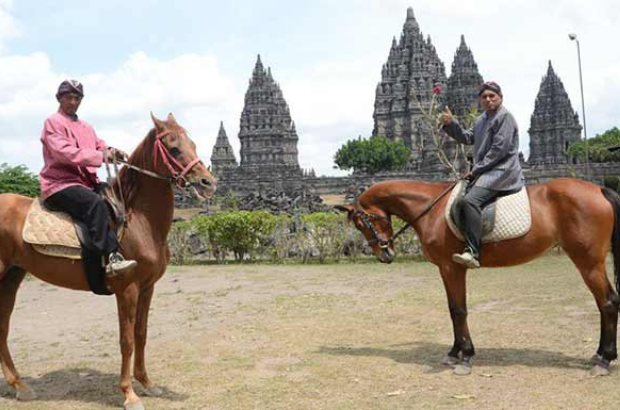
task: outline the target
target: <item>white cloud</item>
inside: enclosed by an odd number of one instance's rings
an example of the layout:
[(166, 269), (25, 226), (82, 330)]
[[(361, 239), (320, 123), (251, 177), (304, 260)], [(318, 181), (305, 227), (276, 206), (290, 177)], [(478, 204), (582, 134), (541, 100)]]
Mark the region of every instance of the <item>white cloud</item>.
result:
[[(94, 126), (99, 136), (109, 144), (130, 152), (141, 141), (151, 126), (150, 111), (162, 119), (171, 111), (180, 123), (186, 127), (198, 145), (199, 153), (204, 161), (208, 162), (221, 120), (231, 121), (236, 103), (242, 98), (231, 79), (219, 72), (216, 57), (191, 54), (179, 56), (167, 61), (154, 59), (140, 52), (131, 55), (118, 69), (105, 73), (89, 73), (78, 79), (84, 83), (85, 97), (79, 112), (81, 117)], [(0, 60), (0, 116), (11, 119), (0, 123), (0, 163), (16, 156), (36, 173), (42, 164), (39, 136), (41, 123), (58, 107), (54, 97), (57, 85), (68, 75), (55, 72), (46, 55), (38, 53), (29, 56), (12, 56)]]
[(281, 86), (288, 104), (300, 138), (298, 147), (300, 167), (308, 169), (313, 168), (318, 175), (339, 173), (333, 170), (333, 157), (338, 148), (348, 140), (356, 137), (360, 134), (367, 138), (371, 133), (373, 125), (372, 119), (376, 81), (376, 73), (366, 67), (363, 61), (323, 61), (308, 69), (295, 72), (293, 76), (283, 79)]
[[(504, 89), (506, 105), (518, 120), (521, 132), (521, 149), (527, 152), (529, 123), (540, 82), (550, 60), (565, 86), (575, 110), (581, 115), (579, 77), (575, 44), (567, 38), (569, 32), (576, 32), (580, 38), (588, 132), (589, 137), (617, 125), (620, 56), (613, 47), (617, 36), (613, 18), (618, 15), (618, 0), (556, 0), (549, 2), (534, 0), (441, 0), (324, 0), (314, 3), (307, 23), (294, 33), (295, 43), (284, 42), (280, 25), (252, 25), (267, 18), (286, 17), (273, 15), (274, 8), (259, 8), (249, 1), (239, 0), (253, 18), (246, 21), (250, 30), (258, 30), (265, 35), (244, 36), (232, 46), (208, 48), (229, 38), (224, 34), (195, 32), (196, 49), (210, 51), (169, 54), (172, 47), (185, 45), (188, 38), (177, 36), (182, 30), (171, 20), (166, 44), (139, 52), (118, 46), (126, 57), (103, 71), (81, 64), (79, 78), (85, 85), (86, 96), (79, 114), (94, 125), (100, 136), (110, 143), (128, 151), (135, 147), (150, 127), (149, 111), (162, 118), (171, 111), (193, 136), (203, 160), (208, 161), (222, 120), (238, 160), (239, 146), (239, 120), (251, 67), (245, 71), (236, 65), (243, 55), (253, 57), (258, 50), (267, 55), (285, 56), (274, 62), (264, 60), (281, 86), (299, 135), (299, 161), (302, 168), (314, 168), (317, 174), (333, 174), (333, 155), (346, 140), (371, 134), (375, 87), (380, 78), (382, 65), (386, 62), (392, 37), (399, 39), (408, 7), (412, 6), (422, 32), (430, 36), (448, 73), (462, 33), (465, 37), (484, 78), (497, 80)], [(75, 74), (62, 65), (62, 53), (50, 45), (42, 52), (6, 52), (7, 45), (20, 44), (10, 40), (19, 34), (18, 28), (35, 28), (12, 18), (12, 0), (0, 0), (0, 162), (24, 163), (36, 172), (41, 168), (39, 134), (43, 119), (56, 109), (54, 94), (60, 81)], [(27, 47), (46, 43), (36, 38), (42, 33), (26, 33)], [(300, 50), (308, 51), (303, 58), (286, 58)], [(101, 59), (112, 58), (102, 48)], [(113, 22), (102, 22), (102, 26), (113, 27)], [(93, 60), (91, 67), (102, 66)], [(305, 26), (314, 28), (303, 33)]]
[(12, 4), (12, 0), (0, 0), (0, 55), (2, 54), (5, 48), (4, 42), (8, 39), (17, 36), (19, 32), (17, 25), (11, 14)]

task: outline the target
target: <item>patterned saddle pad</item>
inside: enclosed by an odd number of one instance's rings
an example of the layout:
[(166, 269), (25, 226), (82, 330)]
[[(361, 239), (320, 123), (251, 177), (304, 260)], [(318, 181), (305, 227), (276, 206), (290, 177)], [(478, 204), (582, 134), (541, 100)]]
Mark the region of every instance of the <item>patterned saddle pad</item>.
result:
[[(509, 195), (500, 197), (494, 202), (483, 209), (483, 230), (482, 243), (496, 242), (521, 237), (529, 232), (531, 225), (531, 217), (529, 199), (527, 193), (527, 189), (522, 189), (516, 193)], [(445, 210), (445, 217), (449, 227), (458, 239), (464, 240), (463, 234), (453, 219), (456, 214), (454, 210), (456, 199), (464, 195), (467, 181), (460, 181), (453, 190), (448, 200)]]
[(33, 202), (26, 218), (22, 233), (23, 240), (32, 245), (35, 250), (45, 255), (75, 259), (81, 259), (81, 248), (74, 223), (69, 215), (65, 213), (51, 211), (43, 205), (40, 198), (36, 198)]

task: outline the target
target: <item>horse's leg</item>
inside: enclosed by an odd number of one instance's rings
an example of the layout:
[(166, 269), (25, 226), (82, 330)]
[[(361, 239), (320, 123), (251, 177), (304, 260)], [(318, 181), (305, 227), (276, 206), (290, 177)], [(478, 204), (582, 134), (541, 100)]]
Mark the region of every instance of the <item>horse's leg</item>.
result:
[(35, 399), (36, 395), (24, 381), (20, 377), (14, 365), (7, 343), (10, 323), (10, 317), (13, 311), (17, 291), (25, 275), (25, 271), (21, 268), (13, 267), (8, 269), (5, 276), (0, 282), (0, 362), (5, 379), (8, 384), (17, 390), (17, 400), (27, 401)]
[(597, 375), (605, 375), (609, 374), (609, 366), (611, 361), (617, 358), (617, 334), (618, 312), (620, 301), (618, 295), (613, 289), (606, 275), (605, 262), (601, 262), (591, 267), (577, 265), (584, 280), (594, 297), (600, 313), (600, 334), (599, 345), (593, 361), (594, 366), (592, 370), (592, 374)]
[[(450, 314), (453, 325), (454, 339), (454, 343), (446, 358), (444, 358), (443, 363), (448, 365), (455, 366), (454, 373), (458, 375), (469, 375), (471, 372), (471, 360), (475, 353), (468, 327), (467, 318), (466, 287), (466, 269), (457, 264), (450, 264), (441, 267), (440, 271), (446, 292)], [(459, 353), (461, 357), (459, 360)]]
[(124, 406), (125, 410), (145, 410), (139, 398), (133, 389), (131, 375), (131, 359), (134, 348), (134, 334), (138, 296), (139, 293), (137, 284), (133, 283), (117, 293), (116, 294), (119, 319), (120, 343), (122, 358), (120, 381), (120, 387), (125, 397)]
[(152, 383), (147, 374), (145, 362), (145, 348), (147, 340), (147, 336), (148, 316), (151, 302), (154, 290), (154, 285), (150, 285), (140, 291), (138, 301), (136, 322), (135, 327), (135, 339), (136, 345), (134, 363), (134, 378), (141, 383), (145, 389), (148, 396), (162, 396), (162, 391)]

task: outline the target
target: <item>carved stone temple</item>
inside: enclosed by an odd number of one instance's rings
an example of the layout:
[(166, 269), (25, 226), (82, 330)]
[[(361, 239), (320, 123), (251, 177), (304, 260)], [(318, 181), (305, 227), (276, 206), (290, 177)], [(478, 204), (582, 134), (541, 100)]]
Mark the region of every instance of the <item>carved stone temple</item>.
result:
[(481, 113), (481, 108), (479, 104), (478, 93), (479, 87), (484, 81), (478, 70), (477, 64), (474, 59), (472, 52), (466, 44), (464, 36), (462, 34), (460, 44), (455, 54), (452, 65), (451, 74), (447, 81), (444, 101), (454, 115), (460, 118), (464, 117), (473, 110)]
[(297, 146), (298, 137), (295, 125), (291, 117), (290, 110), (279, 85), (274, 79), (270, 68), (265, 69), (259, 54), (252, 73), (246, 93), (240, 120), (238, 137), (241, 143), (239, 166), (237, 162), (223, 125), (221, 125), (211, 159), (214, 176), (224, 182), (223, 187), (236, 192), (296, 190), (302, 188), (302, 178), (315, 176), (313, 171), (305, 172), (299, 167)]
[(228, 139), (223, 123), (221, 122), (215, 145), (214, 145), (211, 157), (211, 165), (213, 173), (221, 178), (226, 179), (231, 178), (237, 170), (238, 165), (234, 153), (233, 149)]
[[(380, 79), (375, 90), (374, 121), (373, 134), (404, 142), (412, 149), (412, 157), (404, 171), (382, 175), (361, 175), (357, 173), (346, 177), (316, 177), (313, 171), (304, 171), (299, 167), (297, 145), (299, 137), (287, 103), (269, 68), (265, 69), (259, 55), (251, 76), (240, 121), (238, 137), (241, 144), (238, 164), (222, 123), (219, 131), (211, 159), (214, 173), (220, 180), (221, 192), (231, 191), (238, 195), (266, 192), (306, 192), (316, 194), (341, 194), (355, 186), (366, 186), (381, 179), (410, 178), (428, 180), (446, 180), (451, 177), (445, 166), (439, 162), (427, 114), (432, 103), (440, 109), (447, 104), (456, 116), (462, 118), (472, 113), (472, 109), (479, 110), (477, 92), (483, 81), (473, 54), (462, 35), (454, 56), (449, 77), (429, 36), (424, 36), (414, 15), (413, 9), (409, 7), (399, 40), (393, 37), (387, 60), (380, 69)], [(537, 95), (529, 129), (530, 139), (530, 158), (522, 163), (528, 183), (542, 182), (551, 178), (578, 174), (582, 164), (575, 163), (566, 153), (567, 145), (580, 139), (581, 126), (562, 83), (550, 63)], [(620, 164), (597, 164), (590, 177), (601, 180), (604, 175), (620, 174)], [(454, 155), (457, 145), (446, 136), (443, 147), (447, 155)], [(521, 138), (526, 138), (526, 130), (520, 130)]]
[(374, 124), (373, 135), (386, 137), (395, 141), (401, 141), (411, 148), (412, 152), (410, 169), (415, 170), (435, 170), (440, 171), (442, 167), (437, 158), (435, 145), (430, 130), (432, 126), (425, 118), (424, 114), (429, 112), (431, 104), (440, 102), (441, 97), (433, 93), (433, 88), (437, 86), (443, 88), (446, 82), (445, 66), (440, 60), (429, 36), (425, 39), (413, 14), (413, 10), (409, 7), (400, 40), (393, 38), (387, 62), (383, 66), (381, 72), (381, 80), (377, 86), (375, 93)]
[(274, 81), (270, 68), (264, 69), (259, 54), (245, 97), (245, 103), (241, 116), (239, 138), (241, 143), (240, 156), (240, 168), (242, 172), (250, 175), (258, 173), (263, 174), (270, 173), (281, 176), (301, 176), (301, 170), (299, 166), (297, 146), (298, 138), (294, 123), (291, 118), (289, 109), (279, 85)]
[(529, 129), (530, 141), (530, 153), (528, 161), (528, 165), (555, 164), (565, 164), (571, 161), (566, 152), (568, 146), (572, 143), (580, 140), (582, 127), (579, 123), (579, 116), (573, 109), (569, 98), (560, 79), (556, 74), (550, 60), (547, 73), (543, 78), (536, 98), (534, 111), (531, 117), (531, 124)]

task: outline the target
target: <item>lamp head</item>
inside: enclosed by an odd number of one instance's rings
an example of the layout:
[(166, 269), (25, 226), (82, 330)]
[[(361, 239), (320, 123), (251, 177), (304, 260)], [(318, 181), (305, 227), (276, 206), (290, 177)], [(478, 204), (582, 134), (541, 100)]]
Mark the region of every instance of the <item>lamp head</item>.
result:
[(569, 33), (569, 35), (568, 35), (570, 40), (576, 40), (577, 36), (575, 33)]

